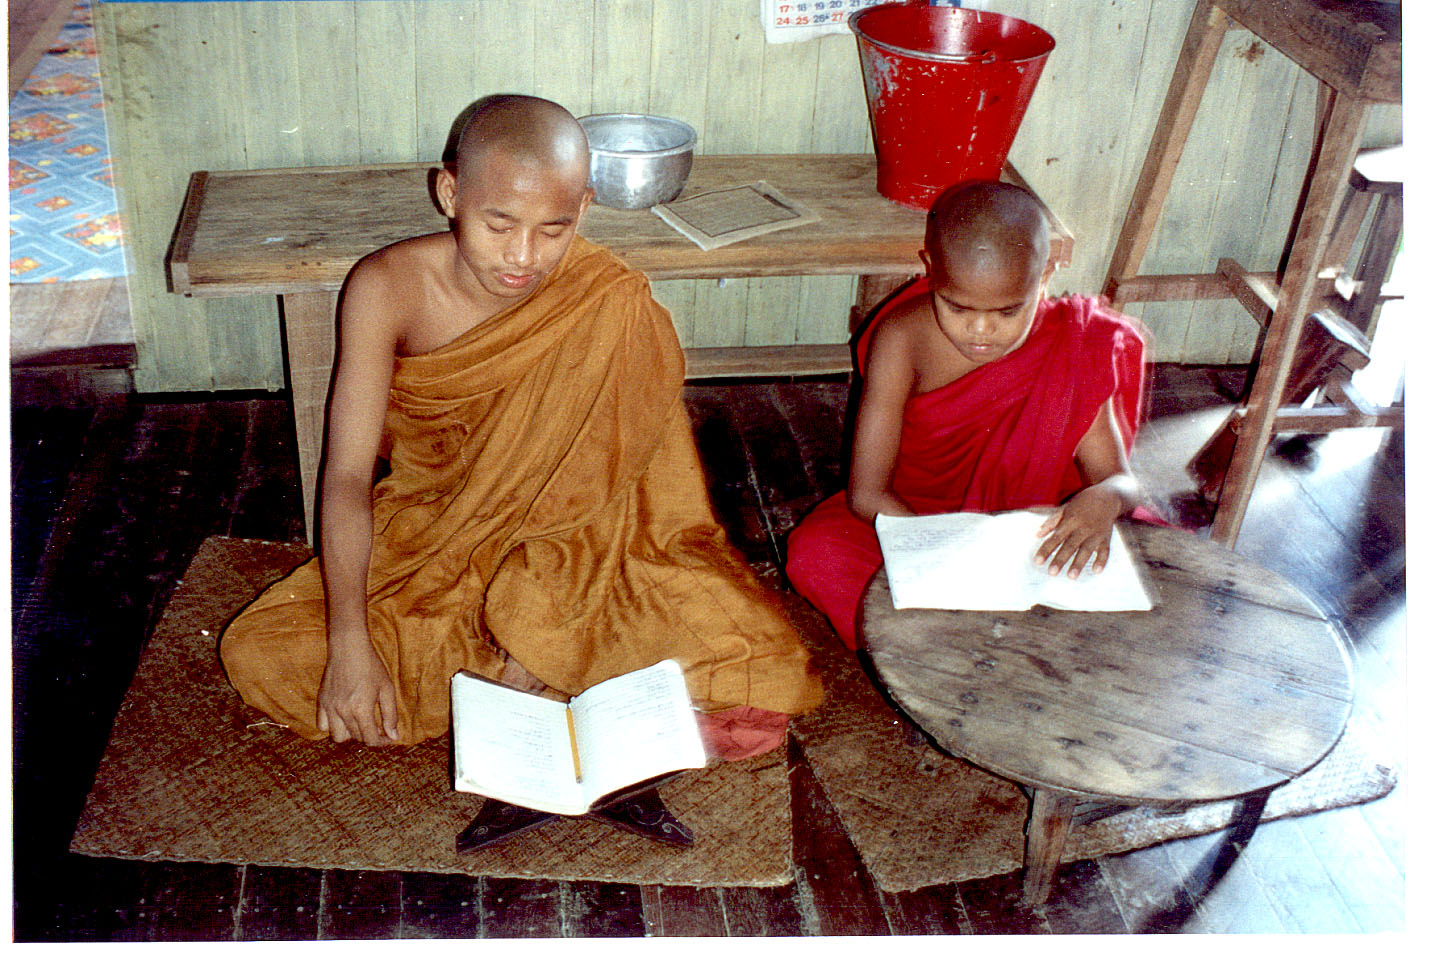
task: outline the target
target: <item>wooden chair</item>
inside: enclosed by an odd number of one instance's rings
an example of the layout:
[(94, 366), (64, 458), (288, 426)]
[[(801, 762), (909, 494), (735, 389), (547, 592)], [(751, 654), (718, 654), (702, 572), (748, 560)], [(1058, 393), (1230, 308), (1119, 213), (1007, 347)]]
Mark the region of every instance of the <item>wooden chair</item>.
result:
[[(1400, 244), (1402, 230), (1404, 161), (1403, 147), (1397, 147), (1360, 151), (1352, 169), (1334, 233), (1321, 267), (1320, 278), (1330, 283), (1329, 305), (1355, 328), (1373, 340), (1379, 305), (1399, 294), (1388, 290), (1385, 285)], [(1369, 226), (1353, 270), (1348, 264), (1368, 216)]]
[[(1263, 326), (1247, 392), (1224, 429), (1234, 440), (1205, 447), (1225, 464), (1210, 536), (1228, 547), (1234, 544), (1269, 441), (1279, 432), (1319, 433), (1347, 427), (1404, 425), (1399, 407), (1374, 408), (1346, 386), (1349, 373), (1330, 376), (1341, 357), (1356, 361), (1368, 352), (1368, 341), (1344, 315), (1320, 304), (1322, 268), (1333, 255), (1340, 212), (1372, 103), (1400, 103), (1400, 18), (1398, 6), (1379, 2), (1324, 0), (1198, 0), (1108, 271), (1102, 292), (1114, 302), (1235, 297)], [(1318, 79), (1322, 101), (1315, 146), (1286, 251), (1274, 276), (1248, 270), (1232, 260), (1221, 260), (1213, 274), (1140, 276), (1138, 272), (1227, 30), (1246, 28)], [(1301, 380), (1319, 368), (1341, 402), (1310, 408), (1284, 404), (1299, 386), (1291, 377), (1307, 325), (1321, 331), (1307, 340), (1333, 343), (1302, 365)], [(1378, 282), (1368, 288), (1378, 299)]]

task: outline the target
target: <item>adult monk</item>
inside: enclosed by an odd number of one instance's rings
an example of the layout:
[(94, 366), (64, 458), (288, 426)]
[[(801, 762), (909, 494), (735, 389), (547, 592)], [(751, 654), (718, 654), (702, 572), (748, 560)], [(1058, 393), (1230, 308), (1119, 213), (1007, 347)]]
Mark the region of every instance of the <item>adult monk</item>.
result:
[(790, 533), (786, 572), (797, 590), (825, 613), (844, 642), (853, 649), (862, 592), (883, 561), (872, 522), (877, 513), (901, 516), (960, 511), (991, 512), (1060, 505), (1038, 524), (1036, 561), (1075, 578), (1093, 557), (1093, 569), (1104, 568), (1113, 522), (1139, 504), (1140, 490), (1127, 462), (1140, 414), (1145, 349), (1138, 325), (1089, 298), (1045, 298), (1051, 272), (1048, 218), (1038, 201), (1025, 189), (995, 181), (968, 181), (941, 192), (929, 214), (921, 259), (927, 273), (877, 314), (856, 345), (863, 380), (847, 490), (822, 502)]
[[(230, 680), (246, 701), (304, 737), (408, 745), (449, 729), (449, 680), (458, 669), (559, 698), (573, 695), (600, 681), (671, 657), (681, 664), (711, 752), (732, 759), (779, 745), (787, 716), (815, 706), (821, 693), (797, 634), (722, 534), (711, 510), (682, 398), (683, 358), (668, 313), (653, 300), (645, 277), (575, 233), (591, 199), (588, 144), (578, 121), (557, 104), (531, 97), (501, 96), (482, 101), (461, 131), (455, 161), (439, 174), (435, 192), (452, 229), (386, 246), (357, 263), (343, 290), (321, 489), (319, 556), (261, 594), (223, 633), (220, 653)], [(389, 471), (375, 484), (377, 456)]]

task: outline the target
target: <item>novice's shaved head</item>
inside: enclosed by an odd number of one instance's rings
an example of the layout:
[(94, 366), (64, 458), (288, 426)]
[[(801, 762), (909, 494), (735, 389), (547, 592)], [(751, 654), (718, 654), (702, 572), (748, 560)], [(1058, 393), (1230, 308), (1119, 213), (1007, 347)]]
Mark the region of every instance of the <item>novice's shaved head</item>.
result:
[(482, 167), (484, 159), (496, 149), (503, 149), (515, 160), (576, 177), (582, 190), (588, 182), (590, 157), (587, 138), (582, 127), (571, 113), (559, 104), (537, 97), (521, 95), (498, 95), (481, 100), (465, 123), (456, 147), (457, 174), (463, 181)]
[(1034, 196), (1021, 187), (996, 181), (964, 181), (948, 188), (934, 201), (927, 219), (925, 245), (930, 257), (942, 264), (947, 273), (959, 274), (1025, 277), (1034, 282), (1044, 274), (1050, 255), (1050, 226), (1046, 213)]

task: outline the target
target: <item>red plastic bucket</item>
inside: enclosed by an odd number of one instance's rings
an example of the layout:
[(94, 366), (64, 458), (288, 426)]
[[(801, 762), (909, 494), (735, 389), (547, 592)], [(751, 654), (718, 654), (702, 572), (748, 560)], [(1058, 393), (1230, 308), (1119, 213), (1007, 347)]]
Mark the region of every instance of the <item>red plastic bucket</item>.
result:
[(997, 179), (1055, 40), (1044, 30), (1018, 18), (985, 11), (913, 3), (865, 7), (850, 16), (848, 23), (857, 38), (878, 167), (877, 190), (886, 198), (908, 207), (927, 210), (935, 196), (948, 185), (967, 179)]

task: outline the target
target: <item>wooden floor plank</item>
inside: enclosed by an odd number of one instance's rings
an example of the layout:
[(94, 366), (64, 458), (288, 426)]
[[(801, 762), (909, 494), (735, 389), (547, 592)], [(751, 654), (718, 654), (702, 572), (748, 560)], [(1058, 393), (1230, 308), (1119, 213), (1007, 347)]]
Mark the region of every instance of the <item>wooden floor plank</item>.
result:
[(1306, 842), (1295, 818), (1282, 818), (1264, 824), (1247, 846), (1242, 857), (1245, 866), (1254, 876), (1287, 929), (1306, 934), (1340, 934), (1359, 933), (1361, 929), (1327, 871)]
[(1126, 924), (1104, 873), (1094, 859), (1065, 863), (1058, 869), (1044, 908), (1046, 919), (1053, 934), (1114, 934), (1127, 932)]
[(241, 867), (231, 864), (158, 863), (149, 876), (147, 895), (152, 913), (146, 939), (160, 941), (227, 941), (235, 938), (241, 888)]
[(65, 498), (72, 474), (78, 469), (95, 411), (88, 409), (74, 410), (11, 410), (11, 562), (12, 630), (17, 621), (35, 576), (50, 532), (55, 526), (57, 514)]
[(806, 931), (794, 884), (781, 887), (739, 887), (723, 888), (720, 892), (725, 916), (727, 935), (734, 937), (795, 937), (805, 935)]
[(273, 867), (250, 865), (245, 868), (238, 922), (238, 939), (248, 941), (312, 941), (319, 938), (319, 913), (322, 871), (310, 868)]
[(64, 309), (65, 300), (74, 292), (68, 285), (27, 283), (12, 284), (9, 290), (9, 307), (10, 311), (9, 340), (11, 354), (18, 359), (43, 352), (49, 319)]
[(773, 543), (753, 479), (746, 447), (730, 411), (735, 392), (712, 386), (690, 385), (685, 388), (685, 397), (713, 508), (731, 541), (749, 562), (776, 563)]
[(233, 537), (301, 542), (306, 539), (293, 420), (289, 404), (283, 396), (251, 401), (246, 404), (247, 424), (246, 442), (237, 467), (237, 477), (229, 521), (224, 532)]
[(727, 935), (724, 903), (719, 888), (677, 886), (648, 886), (642, 891), (647, 935), (671, 937), (714, 937)]
[[(69, 0), (30, 0), (26, 3), (12, 2), (8, 24), (9, 98), (13, 98), (50, 45), (54, 43), (74, 6)], [(22, 286), (41, 286), (37, 284), (26, 284)]]
[[(67, 896), (77, 863), (90, 860), (70, 857), (66, 851), (118, 705), (134, 668), (134, 656), (143, 641), (143, 628), (124, 597), (106, 589), (113, 571), (124, 564), (123, 554), (109, 552), (96, 520), (114, 501), (114, 490), (140, 414), (122, 401), (104, 404), (95, 411), (77, 469), (65, 482), (65, 502), (45, 534), (34, 535), (47, 543), (12, 636), (14, 819), (27, 827), (15, 834), (15, 886), (33, 894), (37, 905)], [(17, 907), (18, 936), (25, 940), (45, 934), (25, 928), (27, 909)], [(46, 519), (17, 514), (11, 521), (17, 531)], [(51, 907), (42, 907), (37, 916), (51, 915)], [(133, 886), (128, 893), (133, 903), (139, 892)]]
[(395, 939), (401, 935), (402, 909), (402, 874), (391, 871), (359, 871), (332, 869), (323, 872), (319, 922), (320, 939), (335, 940)]
[(480, 881), (477, 877), (460, 874), (431, 874), (408, 872), (402, 874), (401, 919), (400, 936), (409, 939), (474, 939), (480, 934)]
[(1413, 814), (1407, 811), (1408, 794), (1406, 777), (1403, 771), (1395, 789), (1384, 797), (1358, 807), (1371, 831), (1392, 865), (1403, 878), (1406, 870), (1406, 826)]
[(980, 935), (1048, 934), (1052, 932), (1043, 909), (1029, 906), (1024, 902), (1021, 870), (999, 876), (968, 881), (958, 884), (958, 895), (966, 916), (974, 933)]
[(842, 460), (844, 407), (847, 388), (844, 383), (811, 382), (757, 386), (750, 403), (735, 412), (744, 418), (741, 433), (777, 565), (783, 570), (788, 534), (820, 500), (842, 489), (849, 464)]
[(562, 883), (562, 932), (568, 938), (643, 937), (646, 931), (641, 891), (639, 885), (631, 884), (574, 881)]
[[(788, 425), (796, 445), (798, 461), (777, 465), (787, 472), (803, 472), (806, 484), (794, 492), (806, 499), (820, 498), (843, 489), (849, 470), (848, 416), (851, 405), (852, 383), (843, 382), (807, 382), (774, 384), (770, 389), (771, 400)], [(803, 515), (804, 510), (798, 498), (793, 508)]]
[[(166, 495), (144, 503), (152, 530), (166, 535), (151, 542), (132, 542), (127, 545), (130, 558), (161, 579), (147, 607), (146, 636), (158, 621), (173, 589), (209, 531), (227, 529), (232, 514), (239, 466), (244, 456), (248, 432), (248, 412), (244, 401), (219, 405), (212, 413), (201, 405), (181, 404), (163, 423), (165, 430), (144, 462), (161, 471), (159, 480)], [(217, 463), (217, 469), (196, 469), (205, 460)]]
[[(1371, 830), (1361, 807), (1352, 806), (1322, 812), (1296, 819), (1296, 826), (1363, 933), (1401, 932), (1405, 929), (1405, 883), (1401, 872), (1396, 868)], [(1288, 900), (1291, 891), (1287, 889), (1284, 893)]]
[(45, 332), (34, 349), (41, 355), (50, 352), (67, 352), (76, 349), (73, 344), (93, 345), (93, 334), (113, 283), (112, 279), (72, 281), (67, 295), (60, 302), (60, 307), (47, 319)]
[(1266, 934), (1295, 932), (1273, 908), (1264, 890), (1244, 861), (1243, 854), (1220, 833), (1216, 833), (1169, 842), (1163, 848), (1182, 877), (1187, 893), (1196, 906), (1196, 912), (1187, 919), (1179, 933), (1235, 933)]
[(1108, 882), (1129, 933), (1176, 933), (1195, 914), (1196, 904), (1190, 897), (1170, 857), (1160, 845), (1101, 858), (1098, 863)]
[(42, 861), (17, 846), (15, 884), (14, 936), (17, 942), (105, 942), (146, 940), (149, 913), (141, 902), (141, 892), (146, 888), (148, 875), (157, 865), (140, 861), (86, 857), (70, 854)]
[(485, 878), (481, 886), (481, 912), (483, 920), (482, 933), (485, 938), (554, 938), (564, 935), (562, 908), (563, 885), (559, 881), (500, 878)]
[(833, 807), (825, 797), (818, 781), (806, 762), (798, 746), (792, 741), (790, 745), (792, 812), (794, 827), (794, 847), (799, 901), (809, 934), (824, 936), (859, 936), (887, 934), (889, 925), (875, 885)]
[(944, 884), (913, 891), (880, 893), (881, 902), (892, 935), (967, 935), (974, 932), (960, 902), (958, 888), (953, 884)]

